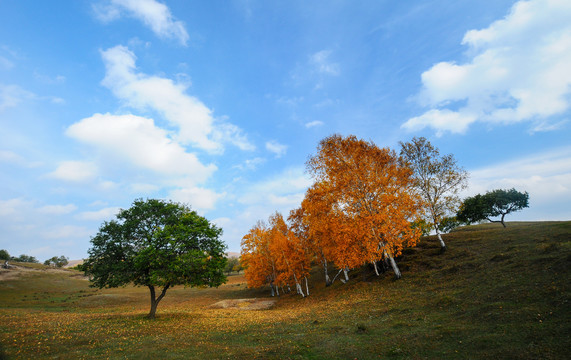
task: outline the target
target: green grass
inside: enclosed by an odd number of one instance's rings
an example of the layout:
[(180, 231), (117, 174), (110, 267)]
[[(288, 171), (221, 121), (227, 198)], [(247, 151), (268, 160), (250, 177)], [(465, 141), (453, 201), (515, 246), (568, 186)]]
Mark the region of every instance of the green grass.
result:
[(404, 277), (396, 282), (390, 272), (377, 277), (368, 267), (351, 272), (350, 283), (325, 287), (320, 269), (315, 268), (310, 289), (311, 296), (304, 299), (291, 294), (282, 297), (271, 310), (243, 311), (209, 308), (211, 304), (223, 299), (268, 297), (268, 289), (247, 289), (242, 275), (230, 276), (229, 283), (217, 289), (194, 289), (179, 287), (170, 290), (159, 306), (156, 321), (144, 320), (149, 307), (148, 290), (144, 288), (93, 289), (74, 272), (30, 272), (20, 278), (0, 282), (0, 340), (4, 355), (11, 359), (46, 358), (71, 359), (91, 358), (132, 359), (160, 358), (233, 359), (467, 359), (566, 359), (571, 345), (571, 293), (570, 289), (571, 257), (571, 222), (516, 222), (503, 229), (498, 223), (464, 227), (444, 236), (449, 250), (441, 254), (435, 237), (424, 238), (416, 248), (406, 250), (399, 260)]

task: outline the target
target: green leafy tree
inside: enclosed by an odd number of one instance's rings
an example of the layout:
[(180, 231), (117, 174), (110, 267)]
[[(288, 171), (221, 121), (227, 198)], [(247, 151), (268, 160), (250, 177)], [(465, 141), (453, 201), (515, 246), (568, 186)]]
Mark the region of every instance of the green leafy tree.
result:
[(1, 249), (0, 252), (0, 260), (10, 260), (11, 258), (11, 257), (7, 250), (3, 249)]
[[(464, 200), (456, 216), (459, 221), (470, 224), (479, 221), (486, 220), (493, 222), (501, 223), (505, 229), (506, 225), (504, 219), (506, 215), (523, 209), (529, 207), (529, 195), (527, 192), (521, 193), (513, 188), (508, 190), (499, 189), (488, 192), (484, 195), (478, 194), (472, 197), (469, 197)], [(500, 216), (500, 220), (494, 220), (491, 218)]]
[(158, 305), (170, 287), (181, 285), (196, 287), (210, 286), (216, 287), (227, 281), (223, 271), (226, 264), (225, 245), (219, 238), (223, 231), (183, 204), (153, 199), (143, 200), (138, 198), (129, 209), (120, 211), (116, 220), (103, 223), (98, 232), (91, 240), (92, 246), (89, 251), (89, 257), (82, 266), (86, 275), (90, 277), (93, 287), (108, 288), (123, 286), (131, 283), (137, 286), (145, 286), (149, 288), (151, 301), (151, 308), (147, 317), (153, 320)]
[(25, 254), (21, 254), (21, 255), (17, 257), (13, 257), (12, 260), (16, 262), (35, 263), (39, 263), (39, 262), (34, 256), (30, 256)]
[(225, 268), (225, 272), (229, 275), (232, 271), (240, 271), (236, 269), (238, 269), (240, 262), (238, 257), (233, 256), (227, 259), (227, 263)]
[(444, 233), (448, 233), (457, 227), (461, 225), (461, 224), (460, 220), (459, 222), (456, 217), (446, 217), (441, 220), (439, 229)]
[(447, 248), (441, 236), (441, 223), (444, 218), (451, 216), (456, 212), (460, 204), (459, 191), (467, 187), (468, 173), (457, 164), (453, 155), (440, 155), (439, 150), (435, 147), (424, 137), (414, 138), (408, 143), (400, 143), (401, 147), (400, 155), (404, 163), (412, 169), (417, 191), (424, 201), (424, 210), (427, 222), (434, 228), (443, 250)]
[(68, 264), (69, 262), (69, 258), (68, 258), (63, 255), (59, 257), (55, 256), (51, 258), (46, 260), (44, 263), (44, 265), (57, 267), (60, 268)]

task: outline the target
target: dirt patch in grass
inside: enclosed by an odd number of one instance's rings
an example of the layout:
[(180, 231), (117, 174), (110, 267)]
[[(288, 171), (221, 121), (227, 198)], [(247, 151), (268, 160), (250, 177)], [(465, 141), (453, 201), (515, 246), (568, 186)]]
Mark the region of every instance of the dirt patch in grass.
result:
[(248, 299), (236, 299), (224, 300), (217, 302), (210, 306), (212, 308), (222, 309), (239, 310), (265, 310), (271, 308), (275, 304), (277, 300), (273, 299), (263, 299), (252, 298)]

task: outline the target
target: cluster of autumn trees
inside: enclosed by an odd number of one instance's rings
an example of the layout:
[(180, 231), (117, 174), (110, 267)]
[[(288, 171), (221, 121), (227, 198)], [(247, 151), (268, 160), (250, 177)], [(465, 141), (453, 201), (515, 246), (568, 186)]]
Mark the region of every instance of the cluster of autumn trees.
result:
[[(257, 287), (269, 284), (273, 294), (294, 287), (301, 296), (308, 295), (307, 279), (312, 262), (319, 262), (323, 268), (327, 286), (343, 273), (342, 281), (348, 280), (348, 271), (370, 263), (378, 276), (381, 271), (379, 267), (390, 266), (398, 279), (402, 276), (395, 260), (405, 246), (414, 246), (422, 235), (421, 223), (429, 224), (438, 232), (438, 223), (460, 202), (456, 193), (466, 185), (467, 173), (457, 166), (452, 156), (440, 156), (437, 150), (424, 138), (415, 138), (409, 143), (402, 143), (400, 155), (388, 148), (379, 148), (373, 142), (361, 140), (353, 136), (333, 135), (322, 140), (319, 144), (317, 153), (307, 161), (306, 168), (315, 181), (307, 191), (300, 207), (290, 212), (287, 224), (281, 214), (275, 213), (265, 222), (259, 221), (242, 240), (241, 260), (249, 286)], [(330, 274), (333, 264), (338, 269)]]

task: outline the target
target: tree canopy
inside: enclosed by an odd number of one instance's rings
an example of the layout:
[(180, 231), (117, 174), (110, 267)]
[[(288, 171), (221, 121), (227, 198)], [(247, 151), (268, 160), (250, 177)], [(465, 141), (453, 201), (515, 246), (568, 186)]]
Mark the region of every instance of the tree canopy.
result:
[[(223, 231), (185, 205), (173, 202), (153, 199), (144, 200), (140, 199), (134, 201), (131, 208), (119, 212), (116, 219), (103, 223), (98, 232), (91, 240), (92, 246), (89, 250), (89, 257), (83, 265), (84, 272), (89, 276), (94, 287), (118, 287), (130, 284), (149, 287), (151, 298), (151, 308), (148, 317), (154, 319), (157, 306), (169, 288), (176, 285), (217, 287), (226, 281), (223, 271), (226, 264), (224, 244), (219, 238)], [(156, 295), (155, 287), (161, 289), (160, 295)]]
[[(508, 190), (499, 189), (490, 191), (483, 195), (479, 194), (465, 199), (462, 204), (457, 214), (457, 219), (468, 224), (484, 220), (501, 223), (505, 228), (506, 226), (504, 219), (506, 215), (523, 209), (529, 207), (529, 194), (526, 192), (522, 193), (513, 188)], [(494, 220), (491, 218), (500, 216), (500, 220)]]
[(453, 155), (440, 155), (439, 150), (435, 147), (424, 137), (415, 137), (409, 142), (401, 143), (401, 150), (400, 154), (404, 162), (412, 169), (416, 189), (424, 201), (424, 208), (427, 221), (436, 232), (443, 250), (445, 250), (446, 246), (441, 236), (441, 221), (445, 218), (453, 215), (457, 210), (460, 203), (458, 192), (467, 187), (468, 173), (457, 164)]
[(387, 148), (379, 148), (374, 143), (358, 139), (354, 136), (343, 137), (339, 135), (333, 135), (322, 140), (319, 145), (317, 154), (308, 160), (307, 169), (317, 182), (309, 189), (302, 204), (309, 220), (309, 226), (316, 232), (334, 235), (320, 240), (336, 242), (327, 246), (332, 261), (340, 267), (349, 269), (370, 262), (376, 267), (376, 263), (383, 259), (389, 260), (397, 278), (402, 276), (393, 258), (399, 255), (405, 245), (413, 246), (419, 239), (421, 232), (411, 226), (411, 222), (417, 219), (421, 201), (412, 189), (413, 181), (411, 170), (400, 162), (395, 152)]
[(4, 249), (0, 249), (0, 260), (10, 260), (11, 258), (11, 257), (8, 251)]
[(59, 256), (60, 257), (55, 256), (51, 258), (46, 260), (44, 263), (44, 265), (52, 266), (60, 268), (68, 264), (69, 262), (67, 257), (63, 255)]

